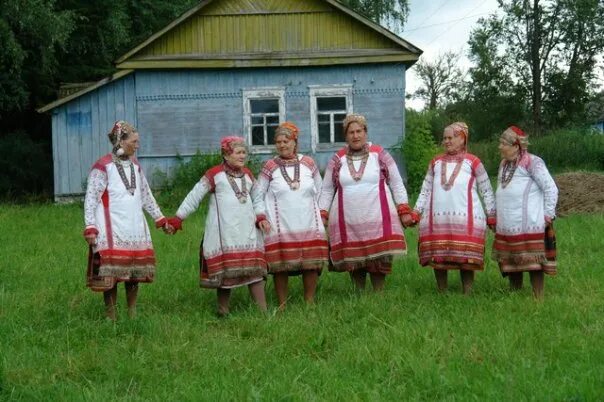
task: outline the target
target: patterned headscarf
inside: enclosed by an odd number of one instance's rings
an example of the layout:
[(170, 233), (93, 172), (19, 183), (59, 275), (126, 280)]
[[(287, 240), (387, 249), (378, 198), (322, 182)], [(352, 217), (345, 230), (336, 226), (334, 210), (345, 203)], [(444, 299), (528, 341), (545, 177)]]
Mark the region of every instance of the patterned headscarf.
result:
[(527, 134), (526, 136), (525, 132), (516, 126), (509, 126), (502, 134), (500, 138), (511, 145), (519, 145), (521, 150), (526, 150), (529, 144)]
[(129, 123), (123, 120), (118, 120), (120, 121), (116, 121), (112, 129), (108, 134), (109, 139), (113, 146), (113, 153), (119, 156), (123, 155), (124, 152), (120, 145), (120, 141), (123, 139), (128, 138), (129, 135), (138, 131)]
[(285, 122), (281, 123), (278, 127), (275, 132), (275, 138), (280, 135), (284, 135), (293, 140), (297, 142), (300, 129), (292, 122), (288, 121)]
[(445, 128), (445, 132), (447, 129), (452, 130), (455, 136), (459, 136), (461, 135), (464, 139), (464, 148), (466, 148), (469, 140), (469, 129), (466, 123), (464, 122), (456, 122), (451, 124)]
[(365, 131), (367, 131), (367, 122), (365, 116), (364, 116), (360, 114), (348, 114), (343, 121), (343, 131), (345, 135), (347, 131), (350, 124), (355, 123), (356, 123), (364, 127)]
[(229, 155), (233, 153), (235, 147), (240, 146), (245, 147), (245, 142), (244, 138), (236, 136), (227, 136), (222, 138), (220, 143), (222, 155)]

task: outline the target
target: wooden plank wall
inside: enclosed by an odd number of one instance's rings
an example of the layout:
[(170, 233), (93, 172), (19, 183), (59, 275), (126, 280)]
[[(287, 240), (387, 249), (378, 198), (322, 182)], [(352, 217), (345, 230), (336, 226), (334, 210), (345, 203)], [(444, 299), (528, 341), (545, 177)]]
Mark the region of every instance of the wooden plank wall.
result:
[(53, 136), (54, 184), (55, 198), (84, 192), (88, 172), (93, 163), (100, 157), (109, 152), (111, 147), (107, 134), (116, 120), (126, 120), (136, 125), (135, 88), (135, 80), (134, 75), (130, 75), (73, 100), (53, 110), (52, 122)]

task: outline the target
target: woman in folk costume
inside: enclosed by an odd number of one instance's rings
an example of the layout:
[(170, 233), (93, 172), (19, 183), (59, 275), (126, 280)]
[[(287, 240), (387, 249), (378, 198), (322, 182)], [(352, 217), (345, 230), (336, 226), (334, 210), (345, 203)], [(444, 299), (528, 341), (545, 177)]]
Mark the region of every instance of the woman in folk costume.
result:
[(269, 273), (274, 275), (275, 288), (281, 309), (285, 308), (288, 291), (288, 276), (302, 274), (305, 302), (313, 303), (319, 273), (328, 262), (328, 246), (324, 227), (322, 223), (317, 201), (322, 185), (322, 180), (318, 169), (312, 158), (297, 154), (299, 128), (290, 122), (284, 122), (275, 131), (275, 144), (278, 156), (266, 162), (255, 185), (261, 193), (264, 200), (268, 219), (271, 224), (271, 231), (265, 235), (265, 252)]
[(493, 250), (493, 258), (498, 262), (502, 274), (509, 277), (511, 290), (516, 290), (522, 287), (523, 273), (528, 270), (534, 294), (538, 298), (542, 298), (544, 286), (544, 274), (556, 275), (556, 253), (553, 223), (558, 195), (558, 190), (542, 159), (527, 152), (528, 140), (524, 132), (517, 127), (511, 126), (501, 134), (499, 148), (502, 158), (499, 170), (496, 194), (497, 216), (496, 232)]
[[(486, 172), (480, 160), (475, 156), (467, 152), (467, 145), (469, 134), (467, 124), (458, 121), (445, 128), (443, 136), (443, 144), (446, 152), (434, 158), (430, 163), (414, 210), (422, 217), (419, 223), (419, 259), (422, 266), (431, 266), (434, 270), (437, 286), (440, 291), (446, 290), (448, 270), (459, 270), (464, 294), (470, 294), (474, 278), (474, 271), (483, 270), (486, 227), (495, 223), (495, 204), (494, 195)], [(486, 217), (477, 192), (483, 197), (487, 212)]]
[(103, 291), (107, 317), (113, 320), (117, 317), (115, 309), (118, 282), (125, 282), (128, 310), (130, 317), (135, 315), (138, 286), (139, 282), (152, 282), (155, 274), (155, 256), (149, 229), (142, 210), (147, 211), (155, 221), (156, 227), (171, 230), (152, 194), (142, 170), (134, 155), (139, 146), (139, 134), (133, 126), (123, 121), (117, 121), (108, 136), (113, 146), (113, 151), (98, 160), (93, 166), (88, 176), (85, 200), (85, 227), (84, 236), (90, 247), (87, 281), (87, 286), (94, 291)]
[(368, 272), (375, 291), (383, 289), (386, 275), (391, 272), (393, 256), (406, 254), (406, 244), (399, 216), (411, 215), (406, 189), (393, 159), (389, 153), (380, 146), (367, 142), (367, 123), (363, 116), (357, 114), (347, 115), (343, 122), (343, 128), (347, 145), (335, 154), (327, 165), (319, 205), (324, 223), (328, 225), (332, 271), (349, 272), (357, 289), (364, 289)]
[(219, 316), (228, 315), (231, 289), (243, 286), (248, 286), (251, 296), (263, 312), (267, 309), (264, 290), (264, 278), (267, 273), (262, 236), (258, 227), (265, 231), (270, 230), (270, 225), (264, 215), (263, 201), (257, 192), (251, 192), (254, 181), (253, 173), (245, 166), (247, 154), (244, 138), (232, 136), (221, 139), (221, 148), (223, 163), (208, 170), (185, 198), (176, 212), (176, 217), (169, 219), (175, 230), (181, 229), (183, 220), (196, 211), (205, 196), (210, 193), (210, 200), (200, 252), (200, 286), (207, 288), (217, 289), (217, 311)]

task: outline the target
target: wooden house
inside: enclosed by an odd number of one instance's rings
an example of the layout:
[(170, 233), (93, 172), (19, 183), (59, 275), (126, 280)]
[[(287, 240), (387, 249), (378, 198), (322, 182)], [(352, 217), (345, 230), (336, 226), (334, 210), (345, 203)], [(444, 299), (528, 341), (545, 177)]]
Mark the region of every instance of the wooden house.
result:
[(184, 14), (115, 61), (117, 72), (113, 75), (43, 107), (39, 112), (52, 112), (52, 135), (54, 166), (55, 199), (82, 194), (88, 171), (96, 159), (110, 151), (111, 147), (106, 135), (116, 120), (127, 120), (137, 127), (141, 136), (141, 146), (137, 156), (150, 179), (156, 169), (168, 174), (177, 162), (176, 155), (187, 157), (198, 152), (218, 151), (220, 136), (238, 134), (246, 138), (251, 152), (269, 158), (273, 150), (273, 131), (280, 121), (291, 120), (300, 127), (299, 151), (313, 156), (323, 168), (331, 155), (343, 145), (341, 122), (346, 113), (355, 112), (367, 115), (369, 140), (389, 149), (404, 136), (405, 72), (418, 59), (421, 50), (382, 27), (333, 0), (206, 0)]

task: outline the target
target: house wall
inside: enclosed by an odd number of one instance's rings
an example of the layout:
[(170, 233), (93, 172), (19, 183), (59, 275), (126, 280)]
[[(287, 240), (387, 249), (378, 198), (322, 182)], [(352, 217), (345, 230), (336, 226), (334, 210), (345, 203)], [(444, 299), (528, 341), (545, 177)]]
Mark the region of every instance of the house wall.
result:
[(111, 145), (108, 139), (107, 134), (111, 129), (114, 122), (121, 119), (136, 123), (135, 92), (135, 82), (134, 75), (129, 75), (77, 98), (53, 110), (52, 119), (52, 133), (54, 176), (54, 188), (55, 198), (75, 194), (82, 194), (85, 190), (85, 184), (89, 169), (98, 158), (111, 150)]
[(314, 156), (322, 169), (338, 146), (312, 152), (309, 86), (348, 84), (352, 85), (354, 112), (367, 116), (369, 140), (390, 149), (403, 137), (404, 123), (405, 67), (401, 64), (366, 65), (294, 68), (268, 68), (225, 70), (136, 71), (138, 127), (142, 136), (142, 145), (138, 156), (148, 172), (158, 169), (168, 173), (175, 165), (174, 155), (192, 156), (196, 151), (217, 151), (221, 137), (230, 134), (242, 135), (244, 126), (242, 90), (266, 87), (279, 87), (285, 89), (285, 119), (293, 121), (300, 127), (299, 151)]
[[(242, 135), (244, 126), (242, 90), (266, 87), (279, 87), (285, 89), (285, 119), (293, 121), (300, 127), (299, 152), (312, 155), (322, 169), (338, 146), (318, 149), (316, 153), (312, 154), (309, 86), (318, 85), (324, 86), (347, 84), (352, 86), (353, 111), (367, 116), (369, 140), (390, 149), (403, 137), (404, 124), (405, 64), (399, 63), (316, 67), (222, 69), (208, 70), (141, 70), (99, 88), (53, 110), (53, 145), (55, 192), (56, 198), (82, 193), (89, 168), (101, 156), (110, 151), (111, 147), (106, 135), (116, 120), (127, 120), (137, 127), (141, 136), (141, 146), (137, 156), (153, 186), (153, 173), (157, 170), (170, 174), (177, 164), (176, 155), (187, 157), (198, 152), (218, 151), (221, 137), (230, 134)], [(267, 158), (272, 155), (264, 153), (262, 157)]]

